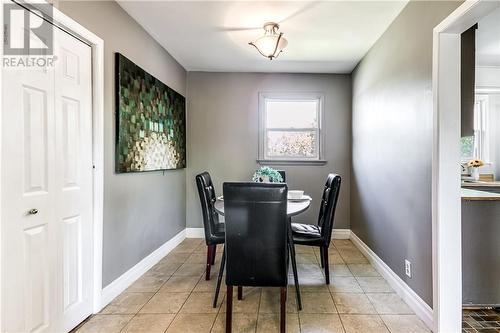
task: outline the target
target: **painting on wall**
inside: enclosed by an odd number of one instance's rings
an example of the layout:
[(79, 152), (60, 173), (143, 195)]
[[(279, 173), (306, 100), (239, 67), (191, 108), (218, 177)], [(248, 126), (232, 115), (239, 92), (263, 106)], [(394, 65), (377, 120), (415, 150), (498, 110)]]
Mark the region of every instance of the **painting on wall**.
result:
[(120, 173), (175, 169), (186, 168), (186, 105), (184, 97), (135, 64), (120, 53), (116, 53), (116, 153), (116, 172)]

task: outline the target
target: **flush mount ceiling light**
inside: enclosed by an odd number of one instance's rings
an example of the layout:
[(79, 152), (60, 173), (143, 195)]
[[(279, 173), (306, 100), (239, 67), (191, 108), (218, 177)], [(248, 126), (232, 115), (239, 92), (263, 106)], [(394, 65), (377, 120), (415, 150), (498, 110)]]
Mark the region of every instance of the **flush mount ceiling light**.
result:
[(264, 24), (263, 28), (265, 31), (264, 35), (256, 40), (257, 41), (248, 43), (253, 46), (257, 49), (260, 54), (271, 60), (278, 57), (278, 56), (288, 44), (287, 40), (283, 37), (283, 33), (277, 31), (280, 29), (278, 24), (273, 22), (269, 22)]

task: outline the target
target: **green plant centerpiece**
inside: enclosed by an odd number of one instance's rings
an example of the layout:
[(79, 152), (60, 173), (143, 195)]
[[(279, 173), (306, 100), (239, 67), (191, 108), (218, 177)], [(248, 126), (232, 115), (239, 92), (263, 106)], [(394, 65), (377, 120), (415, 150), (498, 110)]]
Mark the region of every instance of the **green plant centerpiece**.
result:
[(252, 178), (252, 181), (257, 182), (269, 182), (278, 183), (283, 182), (283, 179), (280, 173), (276, 170), (272, 168), (268, 167), (261, 167), (260, 169), (256, 170)]

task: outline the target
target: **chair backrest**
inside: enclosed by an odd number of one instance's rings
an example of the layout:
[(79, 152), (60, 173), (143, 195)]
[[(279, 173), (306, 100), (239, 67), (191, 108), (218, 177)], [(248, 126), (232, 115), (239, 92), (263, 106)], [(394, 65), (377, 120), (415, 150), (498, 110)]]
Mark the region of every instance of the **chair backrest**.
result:
[(322, 237), (325, 241), (325, 245), (329, 244), (331, 240), (331, 236), (333, 228), (334, 217), (338, 199), (340, 190), (341, 180), (341, 176), (334, 174), (329, 174), (326, 181), (320, 205), (318, 220), (318, 224), (321, 228), (321, 233)]
[(283, 170), (277, 170), (277, 172), (281, 175), (283, 179), (283, 183), (286, 183), (286, 172)]
[(224, 183), (223, 187), (226, 231), (225, 240), (226, 262), (226, 284), (240, 286), (287, 286), (288, 257), (287, 238), (287, 186), (283, 183), (239, 183)]
[(195, 176), (199, 195), (202, 212), (205, 235), (206, 244), (211, 245), (215, 232), (216, 228), (216, 224), (218, 224), (219, 220), (217, 212), (215, 211), (214, 204), (216, 200), (216, 196), (213, 184), (209, 172), (204, 172)]

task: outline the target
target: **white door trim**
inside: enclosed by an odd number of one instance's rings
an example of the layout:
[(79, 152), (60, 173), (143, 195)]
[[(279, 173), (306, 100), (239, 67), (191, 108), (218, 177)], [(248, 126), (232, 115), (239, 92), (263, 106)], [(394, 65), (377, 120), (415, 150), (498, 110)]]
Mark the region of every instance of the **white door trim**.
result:
[[(101, 310), (102, 280), (103, 216), (103, 194), (104, 145), (104, 41), (96, 35), (78, 23), (55, 8), (54, 7), (51, 16), (54, 24), (69, 33), (77, 37), (91, 46), (92, 50), (92, 95), (93, 139), (93, 163), (94, 167), (93, 180), (93, 264), (93, 311), (95, 313)], [(10, 2), (4, 0), (0, 6), (0, 19), (1, 27), (3, 27), (3, 3)], [(2, 93), (3, 69), (0, 72), (0, 100), (2, 97)], [(0, 148), (1, 150), (2, 126), (2, 119), (0, 116)], [(0, 308), (0, 329), (2, 326), (2, 312)], [(2, 222), (0, 217), (0, 237), (2, 234)], [(1, 55), (3, 56), (3, 43), (1, 43)], [(0, 102), (0, 112), (3, 112), (2, 107)], [(0, 284), (1, 282), (1, 269), (0, 267)], [(21, 4), (24, 1), (15, 1)], [(0, 187), (2, 185), (0, 176)], [(0, 300), (2, 296), (0, 292)], [(44, 1), (37, 1), (40, 3)]]
[[(3, 102), (3, 66), (0, 70), (0, 156), (2, 156), (2, 135), (3, 137), (2, 128), (2, 122)], [(0, 332), (3, 332), (3, 322), (2, 313), (4, 312), (2, 308), (2, 303), (3, 297), (2, 290), (3, 282), (2, 278), (3, 274), (3, 266), (1, 262), (0, 263)], [(2, 214), (0, 214), (0, 261), (3, 256), (2, 248), (4, 246), (1, 242), (3, 235), (3, 227)], [(4, 15), (3, 10), (3, 0), (0, 6), (0, 24), (2, 31), (2, 35), (4, 35), (4, 24), (3, 19)], [(2, 163), (0, 163), (0, 188), (2, 188)], [(0, 53), (3, 59), (4, 52), (3, 47), (4, 43), (0, 43)], [(0, 193), (0, 213), (2, 210), (2, 203), (1, 190)]]
[(467, 0), (436, 27), (433, 32), (433, 99), (434, 104), (433, 119), (432, 201), (432, 221), (433, 293), (434, 332), (461, 332), (462, 303), (461, 222), (460, 175), (459, 168), (460, 158), (459, 149), (460, 127), (460, 34), (500, 5), (499, 1), (477, 0)]

